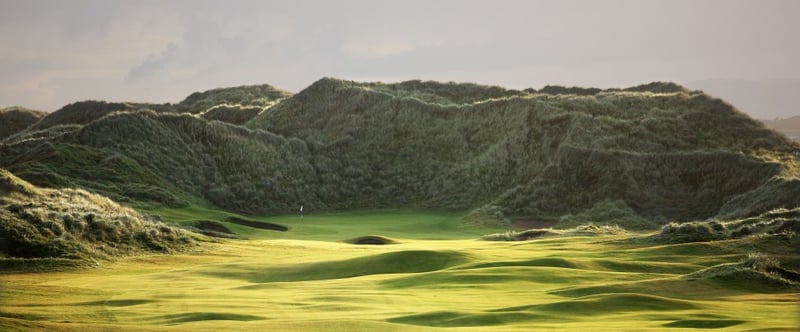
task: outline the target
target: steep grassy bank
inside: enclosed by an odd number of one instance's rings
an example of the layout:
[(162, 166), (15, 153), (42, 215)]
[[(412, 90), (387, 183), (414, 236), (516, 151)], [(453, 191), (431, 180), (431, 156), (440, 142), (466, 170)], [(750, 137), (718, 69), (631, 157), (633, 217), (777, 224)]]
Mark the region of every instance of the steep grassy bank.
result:
[(187, 232), (168, 225), (128, 208), (121, 206), (107, 198), (81, 190), (69, 189), (58, 190), (38, 188), (18, 178), (5, 170), (0, 170), (0, 265), (5, 272), (16, 270), (45, 269), (66, 265), (81, 265), (93, 260), (155, 252), (164, 253), (178, 252), (194, 245), (195, 241)]
[(38, 121), (46, 115), (46, 112), (32, 110), (20, 107), (9, 107), (0, 109), (0, 140), (24, 130)]
[(752, 216), (777, 208), (791, 208), (799, 206), (797, 145), (715, 98), (668, 83), (654, 83), (621, 90), (608, 90), (552, 87), (521, 91), (479, 85), (412, 81), (394, 84), (360, 83), (324, 78), (295, 95), (265, 85), (198, 92), (177, 105), (152, 105), (157, 111), (119, 109), (100, 103), (97, 109), (73, 104), (58, 112), (81, 121), (59, 119), (55, 113), (40, 121), (41, 130), (28, 130), (0, 143), (0, 164), (30, 182), (47, 187), (80, 187), (139, 207), (181, 207), (208, 202), (231, 211), (250, 214), (286, 214), (303, 206), (312, 211), (323, 211), (401, 207), (459, 211), (471, 210), (470, 222), (505, 224), (511, 219), (555, 221), (565, 228), (590, 221), (600, 224), (617, 224), (630, 229), (654, 229), (667, 222)]
[[(795, 168), (762, 156), (766, 151), (789, 160), (794, 144), (719, 100), (669, 84), (653, 84), (620, 91), (596, 91), (592, 94), (574, 94), (566, 88), (562, 94), (512, 91), (483, 86), (482, 94), (474, 92), (476, 86), (418, 82), (393, 84), (357, 83), (325, 78), (249, 122), (248, 126), (302, 139), (314, 156), (316, 168), (328, 175), (316, 192), (343, 191), (335, 196), (357, 197), (357, 202), (376, 205), (386, 201), (402, 204), (419, 204), (432, 208), (464, 209), (483, 206), (503, 217), (525, 216), (533, 218), (556, 219), (581, 213), (606, 212), (602, 205), (612, 202), (619, 208), (630, 211), (634, 219), (653, 221), (701, 219), (717, 215), (721, 206), (738, 195), (755, 190), (777, 175), (796, 172)], [(767, 204), (754, 210), (761, 212), (777, 206)], [(471, 100), (456, 92), (483, 97)]]

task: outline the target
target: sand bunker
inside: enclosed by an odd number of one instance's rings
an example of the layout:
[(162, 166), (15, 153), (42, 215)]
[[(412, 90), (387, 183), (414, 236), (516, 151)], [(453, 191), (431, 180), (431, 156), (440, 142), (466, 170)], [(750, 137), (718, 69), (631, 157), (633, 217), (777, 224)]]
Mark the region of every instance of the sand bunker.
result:
[(279, 231), (283, 232), (288, 231), (288, 227), (280, 225), (267, 222), (250, 220), (245, 219), (237, 217), (232, 216), (227, 218), (228, 222), (240, 225), (261, 229)]

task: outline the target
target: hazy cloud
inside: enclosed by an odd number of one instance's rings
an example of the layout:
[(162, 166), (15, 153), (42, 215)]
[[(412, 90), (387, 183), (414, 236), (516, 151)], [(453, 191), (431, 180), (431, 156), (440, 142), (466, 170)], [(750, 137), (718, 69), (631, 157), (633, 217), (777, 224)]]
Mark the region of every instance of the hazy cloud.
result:
[(126, 79), (130, 82), (135, 82), (150, 81), (155, 77), (159, 75), (166, 75), (167, 68), (170, 64), (174, 64), (178, 50), (176, 44), (170, 43), (166, 49), (162, 50), (159, 54), (150, 56), (142, 63), (130, 69)]
[(547, 84), (622, 86), (658, 80), (690, 81), (709, 78), (758, 79), (800, 76), (800, 39), (799, 1), (650, 1), (616, 0), (592, 1), (420, 1), (388, 2), (366, 1), (94, 1), (30, 1), (0, 0), (0, 106), (19, 104), (51, 111), (71, 101), (87, 98), (175, 102), (194, 91), (233, 85), (267, 83), (297, 91), (325, 75), (349, 79), (390, 81), (416, 78), (467, 81), (518, 88), (537, 87)]

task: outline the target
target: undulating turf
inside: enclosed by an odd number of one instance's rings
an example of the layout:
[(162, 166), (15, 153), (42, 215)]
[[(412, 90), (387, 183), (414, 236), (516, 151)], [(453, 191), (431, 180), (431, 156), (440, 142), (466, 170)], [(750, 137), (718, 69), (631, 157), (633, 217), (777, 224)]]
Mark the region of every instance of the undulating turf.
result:
[[(189, 225), (199, 220), (207, 220), (219, 222), (240, 235), (250, 239), (298, 239), (328, 241), (342, 241), (369, 235), (377, 235), (393, 238), (423, 239), (432, 240), (457, 239), (473, 239), (489, 233), (507, 230), (496, 226), (477, 226), (465, 225), (462, 221), (463, 213), (404, 210), (390, 210), (358, 211), (304, 215), (300, 214), (260, 218), (256, 217), (242, 216), (199, 205), (193, 205), (186, 208), (166, 208), (150, 211), (159, 215), (166, 221)], [(256, 221), (288, 227), (289, 232), (263, 231), (257, 227), (251, 227), (231, 222), (231, 217)]]
[[(226, 222), (233, 214), (197, 207), (159, 211), (165, 220), (188, 224), (197, 220), (216, 221), (249, 240), (222, 239), (201, 245), (203, 251), (179, 255), (152, 255), (129, 257), (95, 268), (61, 272), (0, 274), (0, 330), (183, 330), (404, 331), (447, 329), (471, 331), (540, 330), (652, 330), (711, 329), (797, 331), (799, 288), (790, 284), (753, 284), (754, 278), (739, 282), (717, 277), (728, 265), (709, 270), (712, 265), (740, 263), (743, 251), (729, 242), (659, 245), (629, 239), (641, 235), (559, 236), (519, 242), (481, 241), (480, 235), (499, 230), (460, 224), (458, 214), (411, 211), (378, 211), (266, 218), (236, 217), (288, 226), (284, 233)], [(386, 245), (361, 245), (346, 242), (369, 234), (392, 241)]]

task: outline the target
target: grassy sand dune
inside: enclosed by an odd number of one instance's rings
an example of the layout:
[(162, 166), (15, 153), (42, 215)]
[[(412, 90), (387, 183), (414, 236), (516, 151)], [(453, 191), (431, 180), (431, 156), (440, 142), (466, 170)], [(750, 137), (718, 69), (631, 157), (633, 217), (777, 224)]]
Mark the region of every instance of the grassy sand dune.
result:
[(255, 215), (280, 215), (296, 211), (301, 204), (314, 212), (412, 207), (439, 210), (470, 211), (469, 222), (506, 224), (514, 220), (553, 222), (559, 228), (569, 228), (589, 222), (638, 230), (656, 229), (667, 222), (746, 217), (783, 207), (800, 207), (800, 162), (794, 154), (800, 145), (752, 120), (722, 100), (669, 83), (658, 82), (625, 89), (590, 89), (555, 87), (521, 91), (481, 85), (411, 81), (392, 84), (355, 82), (324, 78), (295, 94), (266, 85), (226, 88), (194, 93), (178, 104), (113, 103), (83, 100), (66, 106), (0, 143), (0, 166), (38, 186), (54, 188), (83, 188), (137, 208), (182, 207), (207, 202), (226, 210)]
[[(737, 271), (747, 271), (746, 251), (730, 243), (655, 244), (631, 239), (640, 235), (563, 235), (521, 242), (483, 241), (472, 233), (489, 233), (497, 229), (463, 226), (456, 215), (409, 211), (376, 211), (312, 216), (286, 216), (267, 219), (289, 227), (288, 233), (246, 227), (248, 240), (224, 240), (204, 244), (204, 254), (165, 255), (129, 257), (96, 269), (46, 273), (1, 275), (0, 328), (7, 330), (84, 330), (89, 329), (160, 330), (282, 330), (307, 331), (354, 330), (409, 331), (447, 328), (456, 330), (489, 331), (554, 329), (579, 330), (650, 330), (734, 328), (740, 330), (796, 331), (799, 289), (796, 284), (764, 284), (755, 279), (733, 280), (719, 277), (719, 264), (740, 265)], [(341, 242), (367, 234), (385, 234), (392, 235), (393, 245), (369, 246)], [(447, 239), (428, 239), (430, 227), (454, 230)], [(224, 223), (228, 215), (207, 211), (201, 218), (217, 220), (233, 229), (244, 226)], [(169, 215), (176, 218), (186, 212), (174, 209)], [(185, 213), (186, 220), (199, 217), (197, 213)], [(780, 256), (788, 262), (796, 255)]]
[(78, 189), (49, 189), (37, 187), (0, 168), (0, 268), (7, 270), (31, 270), (37, 268), (47, 271), (57, 266), (72, 266), (92, 263), (121, 256), (154, 253), (167, 253), (185, 250), (195, 246), (195, 236), (155, 218), (118, 204), (108, 198)]

